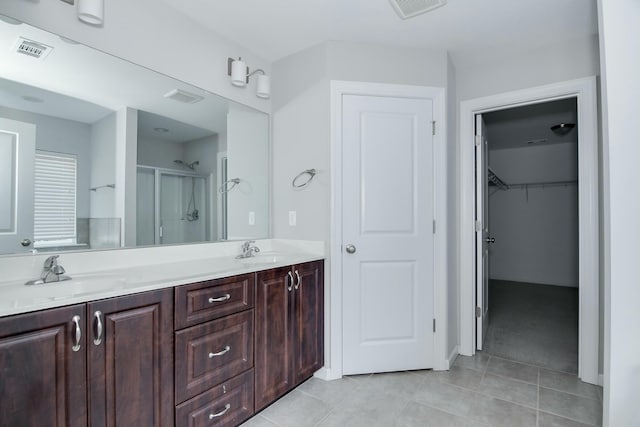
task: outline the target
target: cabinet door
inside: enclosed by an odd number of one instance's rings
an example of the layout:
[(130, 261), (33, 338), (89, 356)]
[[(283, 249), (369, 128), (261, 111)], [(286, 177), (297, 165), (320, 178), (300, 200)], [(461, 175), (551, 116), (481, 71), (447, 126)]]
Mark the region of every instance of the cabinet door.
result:
[[(85, 304), (72, 306), (4, 318), (0, 319), (0, 426), (87, 426), (86, 397), (86, 344), (85, 337), (76, 335), (78, 326), (84, 335)], [(73, 348), (79, 338), (79, 345)]]
[(285, 393), (293, 386), (294, 376), (292, 370), (293, 364), (291, 358), (292, 339), (293, 335), (291, 330), (292, 320), (292, 314), (291, 305), (293, 301), (292, 291), (293, 285), (289, 274), (293, 271), (288, 267), (284, 267), (257, 273), (255, 340), (255, 408), (257, 412)]
[[(140, 426), (159, 427), (173, 426), (173, 288), (88, 303), (88, 320), (90, 333), (88, 340), (89, 409), (90, 425), (94, 427), (109, 426)], [(98, 333), (98, 317), (102, 325), (101, 340), (97, 341)]]
[(294, 266), (294, 273), (296, 280), (294, 288), (295, 304), (295, 318), (294, 361), (295, 383), (298, 384), (312, 376), (314, 372), (322, 367), (324, 363), (324, 309), (323, 274), (324, 270), (322, 261), (317, 261)]

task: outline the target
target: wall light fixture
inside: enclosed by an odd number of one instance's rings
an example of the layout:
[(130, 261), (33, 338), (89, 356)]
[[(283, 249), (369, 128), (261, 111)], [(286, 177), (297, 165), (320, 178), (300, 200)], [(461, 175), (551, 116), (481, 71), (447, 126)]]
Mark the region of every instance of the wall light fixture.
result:
[(231, 78), (231, 84), (238, 87), (245, 87), (249, 82), (249, 78), (257, 73), (256, 82), (256, 96), (266, 99), (270, 97), (270, 77), (261, 69), (257, 69), (252, 72), (250, 72), (249, 68), (244, 61), (243, 62), (241, 57), (236, 60), (232, 58), (228, 58), (228, 74)]
[(104, 21), (104, 0), (78, 0), (77, 12), (78, 14), (78, 19), (86, 23), (93, 25), (102, 25)]

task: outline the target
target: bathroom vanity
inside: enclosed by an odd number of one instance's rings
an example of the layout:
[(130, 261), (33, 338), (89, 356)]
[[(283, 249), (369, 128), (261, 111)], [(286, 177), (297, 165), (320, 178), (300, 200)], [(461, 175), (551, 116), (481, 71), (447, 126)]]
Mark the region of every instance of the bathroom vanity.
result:
[[(240, 424), (308, 378), (323, 365), (323, 280), (324, 263), (320, 256), (309, 254), (266, 256), (243, 262), (225, 260), (238, 274), (210, 273), (211, 278), (191, 281), (184, 277), (171, 284), (165, 277), (155, 290), (136, 291), (154, 286), (148, 282), (135, 286), (149, 266), (128, 268), (111, 277), (122, 296), (92, 299), (90, 279), (83, 279), (87, 292), (63, 296), (58, 301), (60, 306), (30, 312), (26, 303), (21, 309), (22, 313), (0, 317), (0, 425), (26, 425), (90, 426), (234, 426)], [(11, 285), (0, 286), (0, 299), (16, 298)], [(112, 291), (100, 283), (93, 296)], [(211, 268), (220, 271), (221, 259), (211, 258)], [(52, 286), (74, 286), (73, 280)], [(0, 314), (12, 311), (3, 304)], [(80, 298), (86, 302), (67, 305)], [(207, 277), (207, 273), (199, 272), (197, 278)], [(29, 292), (38, 293), (38, 288), (30, 287)], [(194, 262), (206, 263), (206, 258)]]

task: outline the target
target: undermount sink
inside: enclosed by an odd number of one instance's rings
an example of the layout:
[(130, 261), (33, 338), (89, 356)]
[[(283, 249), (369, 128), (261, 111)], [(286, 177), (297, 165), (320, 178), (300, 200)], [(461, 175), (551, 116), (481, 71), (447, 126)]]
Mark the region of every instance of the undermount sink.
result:
[(85, 295), (113, 290), (122, 289), (126, 282), (123, 276), (104, 274), (99, 275), (81, 275), (64, 281), (52, 282), (36, 285), (26, 286), (22, 289), (33, 295), (34, 291), (37, 296), (41, 298), (57, 299)]
[(278, 263), (284, 260), (286, 255), (282, 253), (276, 252), (260, 252), (255, 255), (251, 257), (244, 258), (238, 259), (242, 264), (249, 265), (268, 265)]

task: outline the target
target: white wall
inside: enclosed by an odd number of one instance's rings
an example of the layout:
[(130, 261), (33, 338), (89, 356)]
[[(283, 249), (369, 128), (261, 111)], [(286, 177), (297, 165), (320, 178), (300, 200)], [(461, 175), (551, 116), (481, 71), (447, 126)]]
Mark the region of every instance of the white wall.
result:
[[(565, 186), (518, 188), (514, 187), (506, 191), (490, 188), (489, 207), (490, 233), (497, 241), (490, 246), (490, 257), (489, 272), (492, 279), (574, 287), (578, 287), (578, 202), (577, 183)], [(545, 182), (577, 180), (577, 144), (558, 144), (493, 150), (489, 151), (489, 166), (507, 183)]]
[[(330, 80), (344, 80), (443, 87), (447, 87), (449, 80), (455, 80), (452, 63), (448, 69), (447, 54), (443, 51), (385, 46), (346, 42), (326, 42), (273, 63), (272, 99), (273, 135), (272, 206), (273, 236), (279, 238), (308, 239), (330, 241), (331, 186), (330, 155)], [(325, 365), (331, 367), (330, 323), (331, 317), (329, 301), (331, 297), (329, 252), (325, 264)], [(314, 167), (318, 172), (312, 183), (301, 191), (292, 188), (291, 181), (300, 172)], [(292, 227), (288, 223), (288, 211), (297, 211), (297, 225)], [(456, 340), (449, 346), (454, 347), (457, 343), (457, 326), (454, 326), (450, 340)], [(455, 309), (458, 302), (452, 301)], [(327, 252), (330, 245), (325, 245)]]
[(159, 0), (110, 0), (105, 2), (105, 21), (102, 27), (87, 25), (77, 19), (76, 8), (62, 1), (41, 1), (3, 0), (0, 6), (0, 12), (40, 28), (56, 33), (194, 85), (225, 97), (267, 112), (270, 110), (270, 101), (255, 97), (255, 78), (251, 81), (247, 88), (238, 88), (231, 85), (227, 73), (227, 58), (241, 56), (252, 69), (261, 68), (271, 75), (270, 64), (248, 49), (222, 37), (176, 11)]
[(640, 121), (638, 121), (640, 85), (640, 62), (637, 57), (640, 50), (640, 3), (635, 0), (606, 1), (598, 0), (603, 92), (604, 149), (605, 180), (604, 184), (605, 206), (605, 249), (606, 253), (605, 318), (604, 426), (640, 426), (640, 343), (639, 337), (640, 313), (640, 287), (637, 282), (640, 275), (640, 199), (637, 188), (640, 179), (638, 134), (640, 136)]
[[(116, 129), (116, 113), (114, 113), (95, 123), (91, 127), (91, 167), (90, 187), (94, 187), (111, 184), (115, 184), (115, 151)], [(115, 193), (113, 189), (107, 188), (101, 188), (94, 192), (90, 192), (90, 216), (93, 218), (111, 218), (116, 216), (115, 209)]]
[[(450, 219), (447, 223), (448, 257), (448, 266), (447, 270), (448, 282), (448, 299), (447, 303), (448, 323), (447, 351), (449, 355), (459, 345), (459, 266), (458, 262), (459, 238), (458, 222)], [(449, 188), (458, 188), (458, 179), (456, 163), (457, 159), (457, 146), (456, 142), (457, 128), (457, 102), (456, 69), (451, 57), (447, 55), (447, 181)], [(454, 214), (458, 209), (458, 199), (455, 191), (447, 191), (447, 211), (449, 215)]]
[(77, 160), (77, 182), (76, 217), (86, 219), (89, 215), (89, 181), (91, 166), (91, 136), (90, 125), (84, 123), (18, 110), (7, 108), (0, 106), (0, 116), (14, 120), (31, 123), (36, 126), (36, 150), (41, 150), (75, 155)]
[(182, 167), (174, 162), (174, 160), (184, 160), (184, 144), (176, 142), (157, 139), (152, 139), (148, 137), (141, 137), (138, 139), (137, 156), (137, 164), (142, 165), (162, 168), (182, 170)]
[[(269, 176), (269, 118), (262, 113), (236, 106), (231, 106), (227, 116), (227, 153), (228, 161), (227, 165), (228, 179), (240, 178), (240, 183), (227, 193), (227, 223), (228, 239), (233, 240), (263, 237), (268, 237), (270, 228), (269, 205), (269, 182), (265, 178)], [(254, 217), (253, 225), (248, 219), (252, 213)]]

